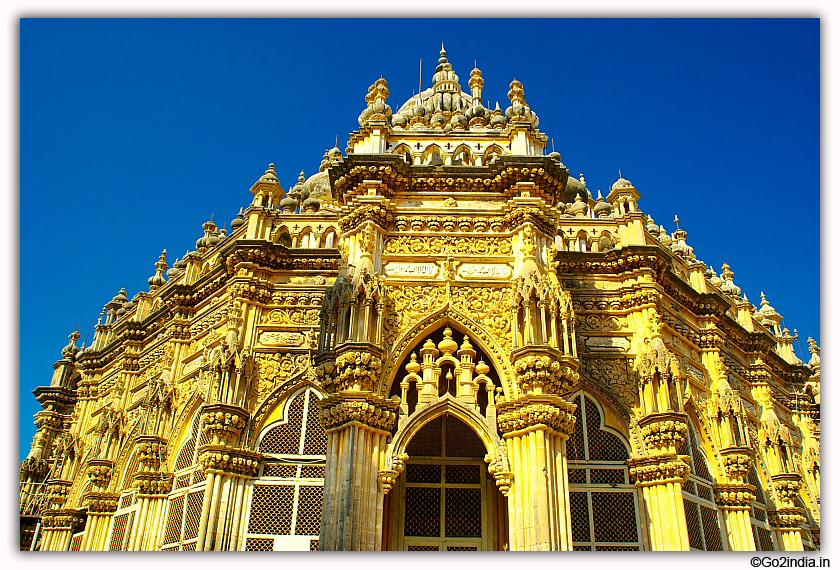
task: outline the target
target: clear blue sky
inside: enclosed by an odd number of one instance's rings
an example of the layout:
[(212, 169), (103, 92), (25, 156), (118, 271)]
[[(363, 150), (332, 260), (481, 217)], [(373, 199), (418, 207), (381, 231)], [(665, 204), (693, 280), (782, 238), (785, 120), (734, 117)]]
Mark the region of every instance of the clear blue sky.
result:
[(419, 58), (424, 62), (424, 87), (429, 87), (442, 40), (465, 89), (474, 59), (485, 75), (484, 98), (506, 107), (509, 82), (515, 77), (524, 83), (527, 100), (574, 177), (584, 173), (590, 189), (607, 191), (620, 170), (642, 192), (641, 208), (672, 233), (677, 213), (699, 258), (719, 271), (725, 260), (736, 273), (735, 281), (756, 305), (763, 290), (791, 330), (798, 329), (805, 352), (809, 335), (819, 340), (820, 148), (820, 20), (554, 20), (51, 20), (23, 19), (20, 26), (20, 335), (21, 458), (27, 453), (34, 430), (32, 415), (40, 409), (30, 390), (49, 383), (53, 365), (77, 324), (84, 340), (102, 308), (124, 285), (130, 297), (147, 287), (160, 251), (167, 248), (170, 264), (194, 246), (211, 214), (222, 225), (251, 201), (250, 187), (272, 161), (286, 189), (302, 170), (312, 175), (337, 136), (343, 150), (363, 108), (367, 87), (382, 75), (388, 80), (394, 110), (417, 90)]

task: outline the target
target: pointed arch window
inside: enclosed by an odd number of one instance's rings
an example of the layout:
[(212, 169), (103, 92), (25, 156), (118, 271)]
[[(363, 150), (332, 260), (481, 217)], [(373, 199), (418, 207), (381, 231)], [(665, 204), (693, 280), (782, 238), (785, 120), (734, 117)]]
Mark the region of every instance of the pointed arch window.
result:
[(773, 551), (777, 550), (774, 543), (773, 534), (772, 530), (769, 524), (767, 512), (767, 497), (765, 488), (755, 466), (752, 466), (747, 475), (747, 482), (756, 488), (755, 495), (756, 498), (752, 505), (750, 513), (750, 519), (755, 545), (757, 551)]
[(714, 501), (712, 488), (715, 483), (715, 479), (709, 469), (707, 460), (700, 447), (700, 441), (693, 424), (689, 421), (688, 437), (679, 450), (679, 454), (688, 455), (691, 468), (691, 473), (683, 488), (683, 500), (690, 547), (692, 550), (719, 551), (725, 550), (722, 529), (721, 516)]
[(297, 392), (287, 400), (283, 419), (268, 426), (258, 438), (258, 450), (271, 458), (262, 464), (260, 476), (255, 482), (249, 504), (249, 516), (244, 550), (318, 550), (326, 455), (326, 434), (319, 420), (318, 393), (310, 387)]
[(571, 510), (573, 550), (594, 551), (626, 551), (643, 550), (639, 517), (639, 499), (635, 488), (630, 482), (626, 462), (630, 456), (630, 448), (622, 436), (604, 425), (604, 414), (597, 401), (584, 393), (578, 393), (573, 400), (577, 407), (575, 432), (566, 444), (569, 472), (569, 493)]

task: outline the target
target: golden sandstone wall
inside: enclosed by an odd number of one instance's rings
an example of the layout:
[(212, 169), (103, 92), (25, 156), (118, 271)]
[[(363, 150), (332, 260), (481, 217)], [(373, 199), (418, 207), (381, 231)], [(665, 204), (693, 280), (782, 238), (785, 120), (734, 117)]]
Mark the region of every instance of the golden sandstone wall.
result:
[(41, 405), (31, 454), (21, 465), (21, 547), (43, 550), (798, 550), (819, 548), (819, 349), (813, 341), (808, 365), (795, 358), (790, 334), (766, 299), (756, 308), (742, 296), (728, 265), (719, 276), (696, 256), (683, 229), (670, 235), (639, 209), (640, 191), (621, 177), (606, 198), (593, 198), (584, 181), (571, 178), (558, 153), (545, 154), (546, 138), (519, 82), (512, 82), (507, 112), (481, 107), (482, 73), (473, 69), (466, 94), (443, 53), (431, 88), (392, 112), (385, 80), (375, 82), (347, 151), (328, 150), (320, 172), (285, 192), (272, 165), (252, 187), (253, 203), (234, 220), (230, 234), (208, 221), (194, 251), (169, 267), (165, 251), (145, 293), (117, 295), (103, 310), (92, 346), (79, 350), (74, 332), (49, 384), (34, 391)]

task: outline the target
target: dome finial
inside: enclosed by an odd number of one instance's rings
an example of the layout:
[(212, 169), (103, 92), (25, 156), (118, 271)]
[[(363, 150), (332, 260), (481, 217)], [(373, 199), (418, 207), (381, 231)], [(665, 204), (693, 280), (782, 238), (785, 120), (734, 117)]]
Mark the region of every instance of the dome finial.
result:
[(675, 217), (674, 222), (677, 226), (678, 231), (680, 228), (679, 223), (680, 225), (680, 220), (678, 216), (676, 214)]

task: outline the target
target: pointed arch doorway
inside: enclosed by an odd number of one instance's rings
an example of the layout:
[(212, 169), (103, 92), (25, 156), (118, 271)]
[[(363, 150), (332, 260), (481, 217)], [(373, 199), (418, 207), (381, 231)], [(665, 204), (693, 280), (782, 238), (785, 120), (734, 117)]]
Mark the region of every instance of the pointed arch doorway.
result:
[(480, 438), (469, 426), (453, 415), (445, 414), (433, 419), (417, 432), (405, 448), (409, 458), (393, 492), (389, 495), (390, 549), (406, 551), (468, 551), (501, 550), (507, 545), (506, 505), (492, 478), (488, 473), (484, 458), (487, 452)]

